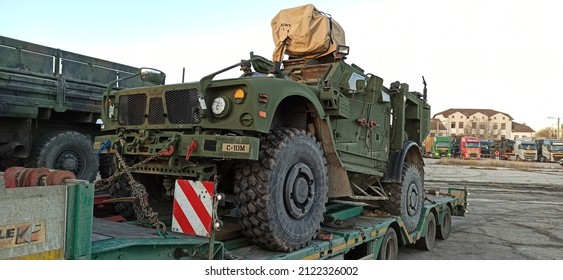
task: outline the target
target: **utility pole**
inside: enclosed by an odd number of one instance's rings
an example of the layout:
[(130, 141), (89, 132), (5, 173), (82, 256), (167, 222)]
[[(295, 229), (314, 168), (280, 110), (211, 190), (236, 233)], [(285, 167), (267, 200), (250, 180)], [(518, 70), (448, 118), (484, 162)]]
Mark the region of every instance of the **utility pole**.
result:
[(560, 139), (561, 139), (560, 136), (560, 131), (561, 127), (560, 124), (560, 117), (557, 117), (557, 137), (555, 138)]
[(556, 117), (548, 117), (548, 119), (557, 119), (556, 136), (557, 139), (561, 139), (560, 136), (561, 126), (560, 121), (560, 117), (554, 118)]

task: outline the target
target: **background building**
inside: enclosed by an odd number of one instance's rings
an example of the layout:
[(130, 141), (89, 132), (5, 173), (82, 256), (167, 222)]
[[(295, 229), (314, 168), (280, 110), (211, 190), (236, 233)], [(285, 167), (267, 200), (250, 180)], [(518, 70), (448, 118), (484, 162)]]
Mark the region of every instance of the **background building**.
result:
[[(500, 139), (514, 139), (517, 137), (533, 137), (535, 131), (526, 125), (513, 122), (513, 118), (508, 114), (494, 110), (488, 109), (449, 109), (438, 113), (433, 116), (431, 131), (435, 131), (437, 135), (445, 135), (454, 136), (467, 135), (479, 137), (481, 139), (489, 139), (493, 140)], [(438, 127), (435, 123), (436, 120), (443, 124), (445, 130), (436, 131), (436, 127)]]
[(530, 127), (525, 124), (526, 123), (522, 124), (516, 122), (512, 122), (512, 132), (514, 139), (522, 138), (527, 137), (534, 137), (535, 131)]

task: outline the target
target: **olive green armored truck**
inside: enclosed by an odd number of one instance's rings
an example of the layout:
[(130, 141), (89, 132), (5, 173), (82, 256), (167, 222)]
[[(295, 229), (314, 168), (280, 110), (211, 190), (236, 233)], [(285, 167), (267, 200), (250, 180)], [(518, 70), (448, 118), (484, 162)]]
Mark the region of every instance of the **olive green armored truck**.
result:
[[(409, 232), (415, 231), (420, 218), (425, 196), (424, 185), (424, 164), (420, 147), (429, 130), (430, 107), (426, 100), (426, 87), (423, 94), (411, 91), (406, 83), (394, 82), (384, 87), (383, 79), (345, 60), (350, 49), (345, 45), (344, 31), (337, 22), (311, 5), (281, 10), (272, 21), (275, 49), (272, 61), (250, 52), (250, 58), (208, 75), (195, 82), (115, 90), (105, 92), (102, 104), (104, 135), (95, 138), (95, 151), (114, 156), (115, 175), (105, 182), (115, 198), (115, 207), (126, 219), (138, 219), (156, 211), (161, 218), (171, 213), (175, 182), (179, 179), (214, 181), (218, 192), (225, 194), (219, 215), (238, 217), (243, 233), (255, 244), (266, 249), (290, 252), (307, 246), (321, 226), (326, 202), (334, 200), (366, 203), (401, 218)], [(216, 75), (249, 63), (254, 70), (232, 79), (214, 79)], [(140, 72), (141, 79), (157, 81), (163, 75), (150, 68)]]

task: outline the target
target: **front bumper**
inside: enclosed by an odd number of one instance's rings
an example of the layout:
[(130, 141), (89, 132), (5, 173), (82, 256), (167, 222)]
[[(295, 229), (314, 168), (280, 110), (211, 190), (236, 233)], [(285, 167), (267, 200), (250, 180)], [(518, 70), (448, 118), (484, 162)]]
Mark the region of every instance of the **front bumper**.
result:
[(164, 156), (183, 158), (197, 157), (219, 159), (240, 159), (257, 160), (259, 151), (260, 139), (255, 137), (227, 135), (186, 134), (171, 132), (162, 132), (147, 135), (143, 135), (135, 133), (119, 135), (110, 135), (96, 136), (94, 144), (94, 150), (100, 153), (109, 153), (111, 149), (100, 149), (107, 140), (113, 148), (119, 147), (119, 152), (123, 155), (150, 156), (160, 153)]

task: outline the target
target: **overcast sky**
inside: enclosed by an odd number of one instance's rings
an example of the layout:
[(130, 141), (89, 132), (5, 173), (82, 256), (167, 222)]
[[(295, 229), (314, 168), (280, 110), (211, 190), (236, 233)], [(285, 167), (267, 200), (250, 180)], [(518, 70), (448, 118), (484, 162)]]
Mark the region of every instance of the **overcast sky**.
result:
[(385, 86), (396, 80), (410, 84), (411, 90), (422, 91), (422, 74), (427, 79), (432, 115), (451, 108), (473, 108), (492, 109), (511, 115), (516, 122), (529, 124), (535, 130), (550, 126), (554, 128), (557, 121), (548, 117), (563, 117), (563, 93), (559, 89), (563, 74), (563, 1), (497, 1), (493, 0), (455, 1), (422, 0), (414, 1), (388, 0), (286, 1), (252, 0), (226, 1), (209, 0), (203, 1), (56, 1), (0, 0), (0, 35), (139, 67), (154, 67), (167, 73), (167, 83), (177, 83), (182, 81), (182, 67), (186, 68), (186, 81), (198, 80), (203, 76), (249, 57), (249, 51), (270, 58), (274, 49), (270, 22), (279, 10), (312, 3), (320, 10), (331, 15), (345, 30), (347, 44), (351, 49), (348, 61), (384, 79)]

